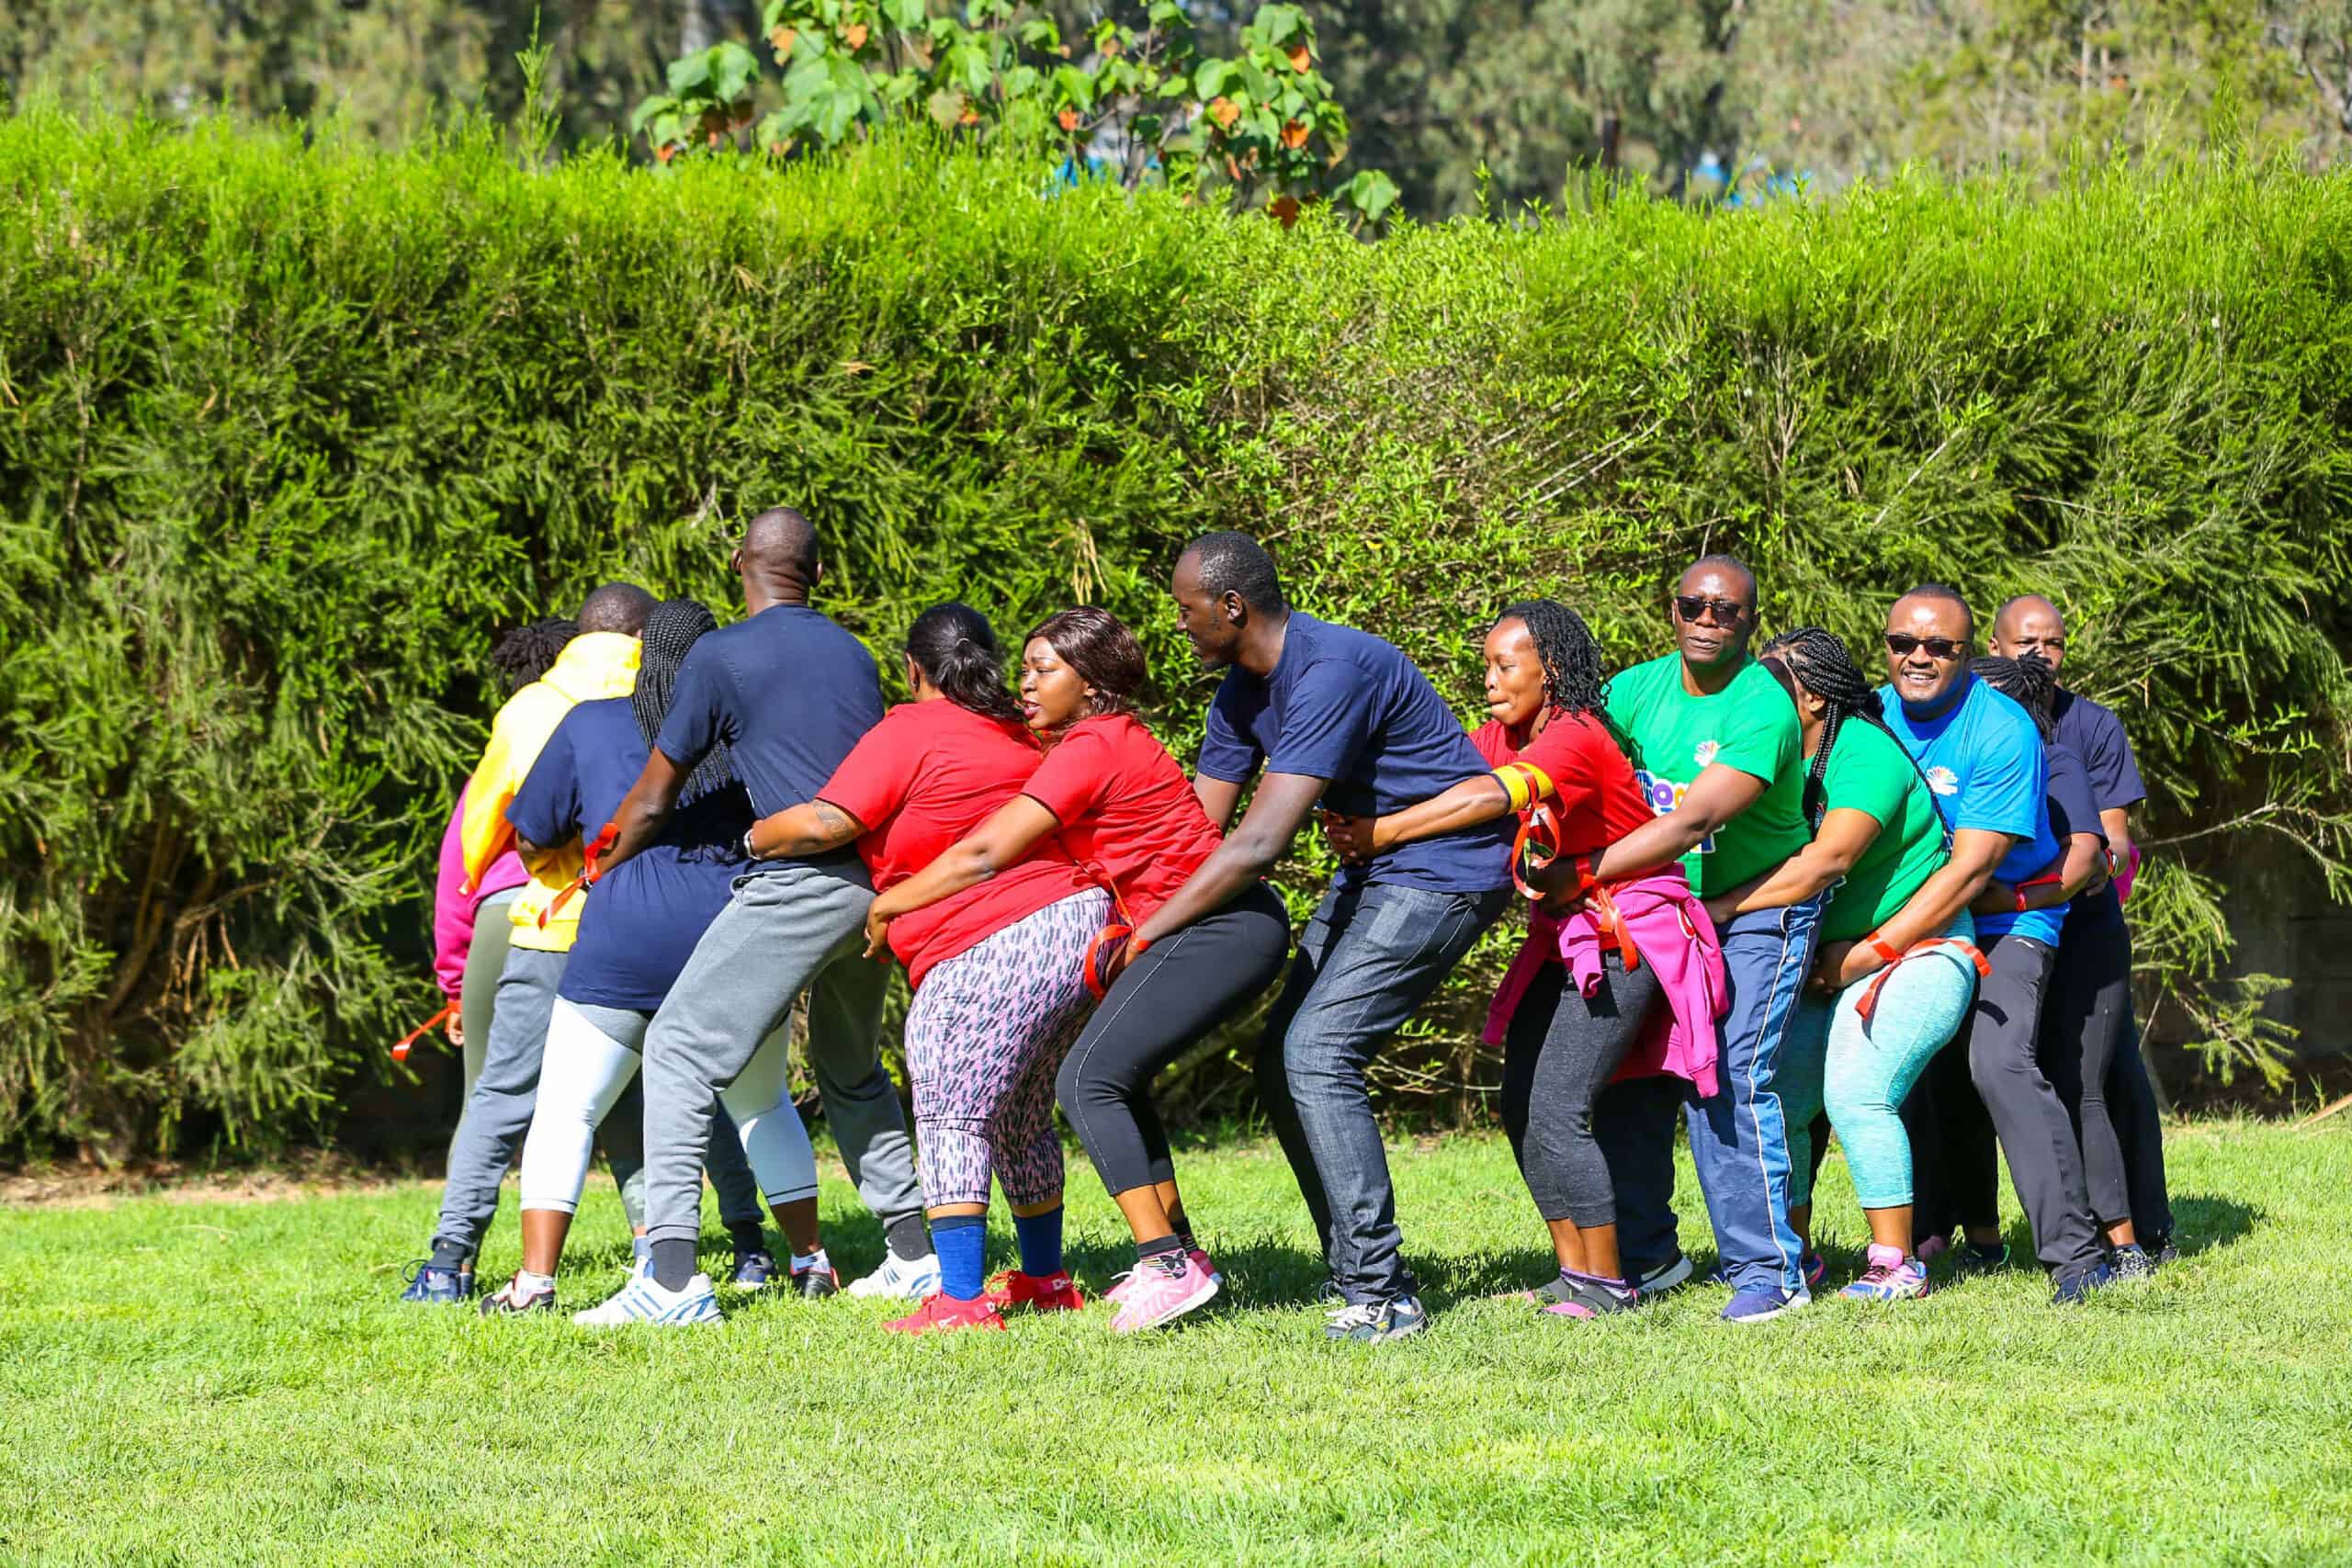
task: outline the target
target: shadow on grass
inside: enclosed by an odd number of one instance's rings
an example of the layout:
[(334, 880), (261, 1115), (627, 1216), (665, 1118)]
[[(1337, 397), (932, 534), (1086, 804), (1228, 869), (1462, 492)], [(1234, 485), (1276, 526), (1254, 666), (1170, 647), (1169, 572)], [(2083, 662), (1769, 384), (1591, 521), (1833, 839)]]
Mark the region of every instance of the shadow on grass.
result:
[(2206, 1193), (2175, 1194), (2171, 1200), (2175, 1221), (2174, 1242), (2185, 1258), (2230, 1246), (2246, 1235), (2269, 1217), (2265, 1210), (2233, 1198)]

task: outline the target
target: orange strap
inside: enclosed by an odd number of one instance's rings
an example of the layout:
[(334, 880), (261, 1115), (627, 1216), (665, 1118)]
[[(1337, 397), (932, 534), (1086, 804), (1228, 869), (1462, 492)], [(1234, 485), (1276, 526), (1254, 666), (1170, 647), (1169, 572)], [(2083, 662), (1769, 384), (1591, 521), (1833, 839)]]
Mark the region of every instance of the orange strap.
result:
[(1989, 960), (1974, 944), (1959, 938), (1938, 937), (1922, 940), (1906, 951), (1894, 962), (1881, 969), (1871, 980), (1858, 1004), (1857, 1014), (1865, 1023), (1871, 1019), (1881, 990), (1902, 962), (1939, 947), (1951, 947), (1972, 962), (1981, 978), (1989, 978), (1993, 970)]
[[(1548, 804), (1539, 803), (1523, 814), (1510, 859), (1514, 886), (1522, 896), (1539, 902), (1543, 895), (1529, 883), (1521, 867), (1539, 872), (1556, 862), (1560, 852), (1556, 820)], [(1590, 897), (1597, 925), (1602, 937), (1613, 942), (1629, 975), (1638, 969), (1641, 958), (1606, 884), (1594, 878), (1581, 863), (1579, 884), (1571, 896)]]
[(2064, 879), (2063, 871), (2047, 873), (2016, 885), (2015, 889), (2015, 908), (2018, 913), (2029, 912), (2026, 902), (2026, 891), (2034, 886), (2063, 884)]
[(1097, 933), (1091, 942), (1082, 960), (1082, 978), (1090, 993), (1099, 1001), (1106, 997), (1112, 982), (1104, 974), (1104, 968), (1111, 957), (1130, 944), (1134, 932), (1134, 927), (1121, 921), (1113, 921)]
[(458, 1004), (451, 1001), (395, 1043), (390, 1049), (390, 1055), (396, 1062), (405, 1062), (415, 1042), (449, 1018), (458, 1011)]
[(560, 891), (539, 916), (537, 925), (544, 930), (551, 918), (577, 895), (594, 885), (600, 874), (598, 863), (600, 855), (612, 845), (617, 835), (617, 821), (607, 821), (594, 839), (585, 847), (582, 874)]

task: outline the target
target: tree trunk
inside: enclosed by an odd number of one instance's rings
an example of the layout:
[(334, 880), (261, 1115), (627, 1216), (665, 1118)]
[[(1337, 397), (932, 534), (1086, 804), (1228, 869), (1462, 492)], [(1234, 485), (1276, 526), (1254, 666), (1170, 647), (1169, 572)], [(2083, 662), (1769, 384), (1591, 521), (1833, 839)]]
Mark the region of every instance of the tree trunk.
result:
[(727, 0), (685, 0), (681, 24), (679, 52), (681, 56), (700, 52), (721, 41), (727, 31)]

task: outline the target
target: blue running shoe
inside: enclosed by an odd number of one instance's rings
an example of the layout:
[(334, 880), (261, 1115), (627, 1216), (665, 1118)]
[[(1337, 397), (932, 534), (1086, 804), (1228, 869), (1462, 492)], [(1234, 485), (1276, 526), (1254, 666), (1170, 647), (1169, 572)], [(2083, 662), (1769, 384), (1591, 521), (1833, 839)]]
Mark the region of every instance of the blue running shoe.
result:
[(2052, 1300), (2053, 1305), (2081, 1304), (2092, 1292), (2114, 1282), (2115, 1272), (2104, 1259), (2089, 1264), (2079, 1264), (2056, 1275)]
[(736, 1290), (759, 1291), (783, 1276), (785, 1270), (772, 1254), (763, 1249), (736, 1253), (729, 1281)]
[(404, 1303), (420, 1304), (456, 1305), (469, 1300), (474, 1295), (475, 1277), (470, 1265), (453, 1269), (435, 1266), (427, 1259), (412, 1264), (404, 1276), (406, 1286), (399, 1299)]
[(1333, 1311), (1325, 1330), (1328, 1338), (1371, 1344), (1386, 1343), (1421, 1332), (1427, 1325), (1427, 1314), (1416, 1297), (1404, 1295), (1382, 1302), (1350, 1304)]
[(1746, 1325), (1767, 1322), (1809, 1304), (1811, 1298), (1807, 1292), (1789, 1292), (1770, 1284), (1749, 1284), (1737, 1289), (1721, 1314), (1724, 1322)]
[(695, 1274), (681, 1292), (665, 1291), (648, 1267), (639, 1268), (620, 1292), (597, 1307), (574, 1314), (572, 1321), (584, 1326), (600, 1327), (637, 1324), (679, 1326), (723, 1322), (711, 1281), (706, 1274)]

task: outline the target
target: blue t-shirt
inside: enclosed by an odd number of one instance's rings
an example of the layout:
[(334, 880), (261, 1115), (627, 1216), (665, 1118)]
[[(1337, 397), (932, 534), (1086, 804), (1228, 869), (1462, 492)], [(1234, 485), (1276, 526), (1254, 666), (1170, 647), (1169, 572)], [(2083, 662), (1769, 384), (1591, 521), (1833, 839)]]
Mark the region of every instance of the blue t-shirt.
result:
[[(578, 933), (558, 994), (578, 1003), (649, 1011), (658, 1010), (708, 924), (729, 901), (733, 882), (746, 869), (741, 841), (752, 818), (741, 784), (733, 783), (679, 804), (655, 840), (583, 893)], [(516, 833), (532, 843), (548, 847), (595, 835), (611, 818), (650, 757), (628, 698), (582, 702), (570, 710), (544, 747), (506, 814)]]
[(828, 616), (804, 606), (779, 604), (696, 640), (679, 670), (658, 745), (673, 763), (689, 769), (721, 741), (729, 747), (734, 769), (759, 817), (770, 815), (812, 800), (858, 740), (882, 718), (883, 705), (875, 662), (862, 643)]
[[(1919, 763), (1951, 829), (1997, 831), (2020, 840), (1996, 868), (1996, 878), (2015, 885), (2041, 873), (2058, 854), (2058, 844), (2051, 831), (2047, 801), (2049, 768), (2038, 727), (2020, 705), (1973, 674), (1963, 674), (1964, 691), (1938, 716), (1925, 719), (1909, 713), (1891, 684), (1879, 689), (1886, 723)], [(2014, 933), (2056, 947), (2064, 916), (2063, 908), (1976, 916), (1976, 931), (1982, 939)]]
[(2058, 740), (2075, 751), (2086, 770), (2094, 804), (2101, 810), (2127, 807), (2145, 800), (2146, 795), (2125, 729), (2115, 713), (2098, 703), (2062, 689), (2054, 696), (2052, 713)]
[[(2107, 837), (2098, 816), (2095, 784), (2086, 764), (2064, 740), (2054, 740), (2044, 746), (2049, 768), (2047, 801), (2053, 837), (2063, 851), (2075, 833), (2094, 833), (2105, 846)], [(2121, 919), (2120, 902), (2110, 882), (2096, 893), (2078, 894), (2066, 907), (2063, 935), (2071, 939), (2078, 929)]]
[[(1276, 668), (1263, 679), (1238, 666), (1228, 669), (1210, 707), (1198, 767), (1204, 776), (1241, 784), (1262, 764), (1268, 772), (1328, 778), (1324, 805), (1345, 815), (1377, 816), (1401, 810), (1489, 770), (1464, 728), (1423, 673), (1392, 644), (1369, 634), (1293, 611)], [(1397, 846), (1362, 865), (1342, 865), (1333, 886), (1345, 888), (1367, 883), (1408, 885), (1442, 892), (1482, 892), (1510, 886), (1509, 854), (1516, 822), (1507, 816), (1490, 823)]]

